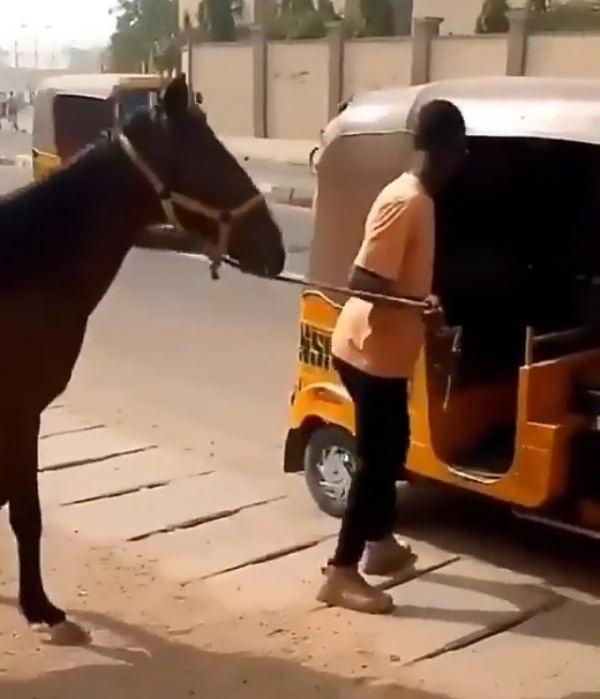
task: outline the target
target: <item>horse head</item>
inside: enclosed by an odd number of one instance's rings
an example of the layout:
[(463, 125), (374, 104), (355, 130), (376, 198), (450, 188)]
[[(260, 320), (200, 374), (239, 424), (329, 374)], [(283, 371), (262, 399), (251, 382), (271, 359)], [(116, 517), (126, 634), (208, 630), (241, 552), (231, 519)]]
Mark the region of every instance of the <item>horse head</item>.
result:
[(218, 266), (223, 258), (233, 261), (242, 271), (272, 278), (283, 270), (286, 255), (281, 230), (273, 218), (265, 200), (250, 177), (213, 131), (200, 104), (191, 99), (185, 76), (180, 75), (169, 82), (156, 107), (150, 112), (137, 112), (125, 125), (119, 137), (122, 147), (158, 196), (167, 222), (198, 235), (203, 241), (204, 249), (211, 260), (213, 276), (217, 277)]

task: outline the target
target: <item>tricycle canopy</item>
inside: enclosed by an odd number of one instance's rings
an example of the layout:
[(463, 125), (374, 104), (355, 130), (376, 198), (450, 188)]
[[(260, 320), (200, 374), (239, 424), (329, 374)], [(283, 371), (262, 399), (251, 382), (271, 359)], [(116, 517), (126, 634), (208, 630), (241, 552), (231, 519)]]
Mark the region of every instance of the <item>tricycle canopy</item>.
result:
[[(434, 99), (447, 99), (456, 104), (464, 115), (469, 137), (480, 137), (558, 141), (595, 145), (600, 145), (600, 80), (516, 77), (486, 77), (444, 81), (412, 87), (377, 90), (357, 95), (325, 128), (316, 162), (317, 190), (315, 197), (315, 229), (309, 258), (308, 277), (322, 283), (344, 286), (349, 269), (363, 233), (364, 220), (373, 200), (384, 185), (409, 167), (413, 152), (411, 135), (416, 114), (421, 106)], [(332, 299), (340, 303), (344, 298), (333, 293)]]
[(600, 79), (533, 78), (527, 77), (486, 77), (444, 81), (406, 88), (395, 88), (366, 92), (355, 97), (324, 133), (324, 144), (338, 137), (374, 133), (411, 132), (414, 117), (422, 105), (435, 99), (448, 99), (460, 108), (465, 118), (469, 135), (475, 136), (536, 138), (600, 144)]
[(147, 105), (151, 106), (152, 100), (157, 99), (164, 82), (159, 75), (137, 74), (101, 74), (63, 75), (49, 78), (40, 85), (35, 99), (32, 144), (34, 151), (67, 157), (87, 144), (101, 130), (114, 126), (117, 121), (136, 108)]

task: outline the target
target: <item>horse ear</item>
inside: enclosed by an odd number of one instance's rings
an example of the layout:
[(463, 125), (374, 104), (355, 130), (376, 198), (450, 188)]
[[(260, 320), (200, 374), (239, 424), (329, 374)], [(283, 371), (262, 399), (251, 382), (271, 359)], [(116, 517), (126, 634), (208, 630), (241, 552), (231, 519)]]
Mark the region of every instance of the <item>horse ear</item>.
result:
[(162, 103), (166, 114), (169, 119), (177, 118), (188, 112), (189, 102), (189, 90), (185, 74), (181, 74), (170, 81), (167, 86), (162, 97)]

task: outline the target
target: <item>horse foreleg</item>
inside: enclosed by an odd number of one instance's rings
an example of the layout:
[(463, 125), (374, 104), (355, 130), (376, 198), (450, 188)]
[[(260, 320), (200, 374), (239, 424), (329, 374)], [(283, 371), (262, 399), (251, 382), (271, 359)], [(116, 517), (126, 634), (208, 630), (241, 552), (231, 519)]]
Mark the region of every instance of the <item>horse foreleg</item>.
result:
[(9, 520), (17, 542), (19, 566), (19, 604), (22, 612), (29, 624), (42, 624), (48, 626), (55, 641), (63, 643), (81, 643), (87, 639), (87, 634), (77, 626), (66, 621), (66, 613), (51, 603), (45, 591), (41, 568), (42, 517), (38, 483), (38, 442), (40, 423), (40, 415), (23, 419), (14, 419), (6, 435), (7, 455), (9, 461), (5, 465), (8, 474), (9, 490), (8, 496), (9, 508)]

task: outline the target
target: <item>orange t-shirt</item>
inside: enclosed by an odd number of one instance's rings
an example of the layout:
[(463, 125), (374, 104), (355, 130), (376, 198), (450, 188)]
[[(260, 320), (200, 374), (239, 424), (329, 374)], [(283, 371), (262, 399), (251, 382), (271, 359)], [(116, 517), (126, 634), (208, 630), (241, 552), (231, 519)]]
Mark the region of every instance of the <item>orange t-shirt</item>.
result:
[[(366, 220), (365, 235), (354, 264), (387, 279), (392, 282), (394, 293), (400, 295), (424, 297), (431, 293), (435, 240), (434, 203), (423, 189), (417, 177), (410, 173), (405, 173), (387, 185), (377, 197)], [(372, 375), (383, 377), (410, 378), (424, 340), (424, 326), (422, 310), (411, 308), (377, 306), (353, 296), (347, 301), (340, 314), (332, 338), (332, 353), (338, 358)]]

